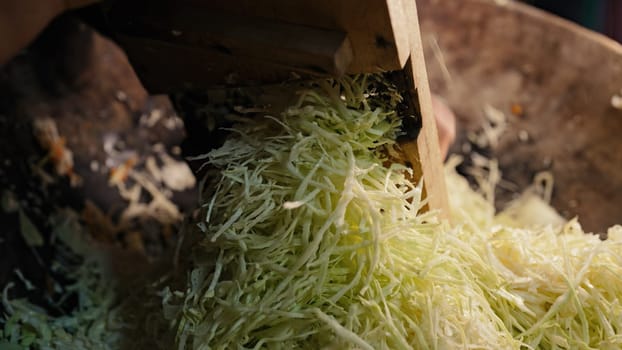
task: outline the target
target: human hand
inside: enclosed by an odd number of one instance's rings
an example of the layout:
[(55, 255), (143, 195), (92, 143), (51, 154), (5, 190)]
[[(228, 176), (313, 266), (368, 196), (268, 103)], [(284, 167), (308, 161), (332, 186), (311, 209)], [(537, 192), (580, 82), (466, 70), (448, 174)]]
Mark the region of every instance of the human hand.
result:
[(448, 151), (455, 139), (456, 135), (456, 119), (454, 113), (440, 97), (436, 95), (432, 95), (432, 105), (439, 138), (439, 144), (442, 157), (444, 159), (446, 158)]

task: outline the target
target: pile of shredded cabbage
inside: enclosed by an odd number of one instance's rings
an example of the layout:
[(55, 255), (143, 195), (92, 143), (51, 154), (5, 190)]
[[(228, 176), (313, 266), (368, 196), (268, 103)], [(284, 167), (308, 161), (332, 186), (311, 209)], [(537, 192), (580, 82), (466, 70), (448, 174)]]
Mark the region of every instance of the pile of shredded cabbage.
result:
[[(17, 278), (0, 289), (2, 306), (5, 312), (0, 313), (0, 350), (32, 349), (37, 350), (68, 350), (170, 349), (174, 346), (173, 337), (162, 313), (160, 299), (157, 293), (170, 272), (170, 266), (155, 265), (149, 271), (139, 268), (145, 262), (129, 260), (136, 255), (127, 255), (113, 249), (105, 249), (88, 238), (87, 231), (74, 211), (60, 209), (50, 215), (51, 241), (55, 250), (50, 263), (55, 275), (64, 277), (62, 283), (53, 282), (51, 288), (38, 287), (19, 271), (15, 271)], [(42, 296), (36, 302), (25, 297), (15, 299), (10, 297), (10, 293), (20, 282), (32, 296), (35, 292)], [(123, 269), (134, 270), (127, 276), (122, 276), (115, 271), (114, 265), (123, 264)]]
[[(422, 212), (421, 184), (411, 184), (408, 168), (392, 162), (401, 120), (395, 112), (400, 99), (394, 88), (373, 76), (362, 76), (335, 82), (322, 82), (301, 91), (298, 103), (272, 116), (240, 118), (225, 145), (202, 156), (209, 171), (204, 181), (201, 219), (185, 229), (196, 227), (196, 238), (187, 232), (185, 243), (178, 246), (176, 267), (156, 268), (148, 276), (138, 271), (133, 286), (122, 286), (107, 272), (102, 259), (92, 259), (92, 250), (74, 238), (83, 234), (76, 219), (60, 222), (55, 233), (72, 254), (82, 257), (83, 266), (68, 262), (57, 266), (74, 282), (64, 291), (79, 298), (75, 309), (56, 316), (24, 300), (10, 300), (5, 286), (2, 300), (6, 313), (0, 316), (0, 349), (169, 349), (174, 347), (171, 326), (179, 349), (555, 349), (622, 349), (622, 226), (610, 228), (607, 241), (584, 233), (576, 220), (565, 222), (533, 191), (528, 191), (502, 213), (495, 214), (491, 196), (498, 172), (477, 170), (481, 194), (471, 189), (466, 180), (454, 172), (455, 160), (447, 166), (446, 177), (452, 210), (452, 224), (437, 221), (434, 212)], [(187, 276), (170, 277), (187, 268)], [(168, 284), (158, 296), (153, 290)]]
[[(49, 279), (53, 285), (46, 290), (39, 289), (17, 270), (19, 278), (17, 282), (10, 282), (2, 288), (2, 304), (6, 313), (0, 315), (0, 350), (39, 349), (111, 350), (118, 349), (121, 342), (121, 335), (119, 331), (123, 326), (118, 318), (116, 303), (117, 297), (114, 280), (106, 269), (101, 253), (95, 250), (84, 237), (84, 232), (75, 213), (67, 211), (61, 211), (50, 216), (50, 222), (54, 228), (51, 235), (56, 247), (55, 258), (51, 263), (51, 270), (66, 280), (64, 285)], [(30, 293), (39, 292), (46, 301), (43, 305), (35, 304), (26, 298), (10, 299), (9, 293), (16, 283), (23, 283)], [(68, 310), (67, 305), (76, 304)]]
[(175, 323), (179, 349), (240, 349), (244, 348), (301, 349), (619, 349), (622, 345), (622, 227), (611, 228), (607, 241), (583, 233), (577, 221), (559, 224), (524, 226), (519, 213), (529, 213), (514, 206), (511, 211), (495, 218), (493, 206), (449, 168), (447, 175), (454, 226), (437, 221), (433, 212), (422, 213), (421, 184), (413, 185), (408, 179), (408, 169), (387, 159), (397, 147), (394, 141), (399, 134), (400, 118), (394, 111), (399, 98), (381, 94), (372, 78), (363, 76), (336, 82), (324, 82), (300, 92), (299, 102), (277, 115), (241, 119), (223, 146), (203, 156), (209, 171), (204, 183), (202, 215), (198, 223), (199, 239), (192, 245), (192, 263), (185, 288), (167, 288), (163, 294), (164, 314)]

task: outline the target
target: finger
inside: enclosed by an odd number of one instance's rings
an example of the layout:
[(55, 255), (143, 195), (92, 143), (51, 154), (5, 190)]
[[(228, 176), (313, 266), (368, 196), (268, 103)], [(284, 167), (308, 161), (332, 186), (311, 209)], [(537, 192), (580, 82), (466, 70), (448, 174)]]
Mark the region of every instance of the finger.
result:
[(447, 156), (448, 151), (456, 136), (456, 119), (453, 112), (443, 101), (439, 96), (433, 95), (432, 98), (432, 104), (437, 127), (441, 152), (443, 159)]

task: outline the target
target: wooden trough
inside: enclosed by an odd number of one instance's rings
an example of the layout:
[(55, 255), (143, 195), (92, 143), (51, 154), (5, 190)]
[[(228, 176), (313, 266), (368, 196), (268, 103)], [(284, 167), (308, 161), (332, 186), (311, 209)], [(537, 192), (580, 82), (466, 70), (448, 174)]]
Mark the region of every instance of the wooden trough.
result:
[(489, 105), (503, 112), (509, 124), (496, 146), (482, 151), (498, 159), (503, 178), (515, 185), (498, 189), (498, 206), (502, 206), (518, 190), (530, 184), (535, 174), (541, 171), (551, 171), (554, 177), (553, 206), (568, 218), (577, 216), (586, 230), (601, 232), (611, 225), (622, 222), (622, 111), (612, 106), (612, 97), (622, 90), (622, 46), (612, 40), (554, 16), (517, 2), (476, 0), (419, 0), (418, 4), (427, 65), (432, 91), (444, 97), (458, 116), (458, 140), (452, 150), (460, 154), (468, 142), (467, 133), (480, 128), (484, 121), (484, 106)]

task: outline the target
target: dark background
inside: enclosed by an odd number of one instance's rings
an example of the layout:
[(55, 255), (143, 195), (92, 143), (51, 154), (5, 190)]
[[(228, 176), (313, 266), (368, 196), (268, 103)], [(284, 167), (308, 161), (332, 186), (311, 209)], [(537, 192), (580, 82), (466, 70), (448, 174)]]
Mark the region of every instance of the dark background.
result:
[(622, 42), (622, 0), (525, 0), (523, 1), (573, 21), (593, 30), (600, 32)]

